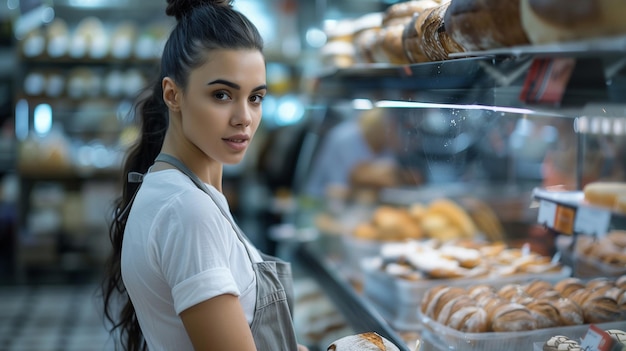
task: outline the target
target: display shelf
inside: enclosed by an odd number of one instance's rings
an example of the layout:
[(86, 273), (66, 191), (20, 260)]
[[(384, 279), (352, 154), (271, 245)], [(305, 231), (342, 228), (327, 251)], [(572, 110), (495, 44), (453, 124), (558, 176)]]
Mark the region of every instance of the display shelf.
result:
[(552, 191), (538, 188), (533, 191), (532, 197), (538, 202), (538, 209), (539, 207), (537, 222), (561, 234), (573, 235), (577, 234), (601, 236), (614, 229), (626, 229), (626, 214), (617, 213), (609, 209), (591, 205), (584, 201), (584, 193), (580, 191)]
[(324, 291), (340, 310), (356, 333), (374, 331), (386, 338), (398, 347), (402, 351), (410, 351), (404, 340), (390, 326), (383, 318), (378, 311), (356, 292), (354, 287), (349, 284), (345, 278), (340, 276), (338, 272), (325, 261), (325, 255), (317, 250), (314, 241), (313, 243), (301, 243), (293, 256), (324, 289)]
[[(622, 102), (626, 91), (626, 79), (623, 68), (626, 63), (621, 52), (591, 51), (560, 53), (545, 50), (541, 52), (519, 49), (511, 52), (484, 53), (480, 56), (457, 58), (444, 61), (401, 65), (379, 64), (362, 64), (347, 68), (331, 69), (321, 72), (316, 84), (315, 97), (324, 100), (335, 99), (339, 97), (362, 97), (369, 94), (380, 100), (389, 99), (410, 102), (453, 104), (465, 104), (497, 106), (501, 108), (531, 108), (538, 113), (545, 113), (576, 117), (580, 116), (586, 104), (597, 102)], [(522, 95), (525, 85), (550, 77), (532, 78), (531, 68), (539, 60), (557, 60), (565, 57), (575, 62), (570, 78), (563, 90), (562, 96), (556, 101), (530, 101)]]

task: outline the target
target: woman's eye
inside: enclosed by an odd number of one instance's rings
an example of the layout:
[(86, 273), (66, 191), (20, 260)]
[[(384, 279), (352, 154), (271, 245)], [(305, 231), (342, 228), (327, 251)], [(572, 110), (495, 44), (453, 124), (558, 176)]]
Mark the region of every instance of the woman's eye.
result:
[(250, 98), (250, 100), (251, 102), (256, 103), (261, 103), (263, 101), (264, 97), (265, 96), (259, 95), (255, 95)]
[(216, 92), (215, 94), (214, 92), (214, 97), (219, 100), (227, 100), (229, 99), (229, 95), (225, 92)]

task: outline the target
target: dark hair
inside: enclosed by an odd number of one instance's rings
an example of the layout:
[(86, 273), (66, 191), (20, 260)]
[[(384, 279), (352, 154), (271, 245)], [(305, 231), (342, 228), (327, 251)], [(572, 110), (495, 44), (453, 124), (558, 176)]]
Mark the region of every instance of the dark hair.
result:
[(109, 227), (109, 234), (112, 245), (112, 252), (107, 262), (105, 275), (101, 286), (106, 320), (111, 323), (110, 332), (120, 338), (122, 349), (135, 351), (148, 349), (138, 323), (134, 308), (123, 283), (121, 273), (121, 256), (122, 242), (128, 214), (127, 207), (131, 205), (134, 194), (137, 188), (126, 179), (128, 173), (133, 172), (145, 173), (154, 161), (162, 146), (168, 124), (168, 110), (162, 98), (162, 79), (168, 76), (184, 90), (187, 84), (190, 71), (206, 62), (208, 52), (220, 49), (255, 49), (262, 52), (263, 40), (253, 23), (242, 14), (232, 8), (232, 1), (218, 0), (168, 0), (166, 14), (175, 17), (177, 21), (164, 47), (160, 65), (160, 74), (151, 89), (147, 89), (148, 95), (137, 101), (135, 111), (141, 123), (141, 134), (134, 146), (130, 148), (123, 166), (123, 185), (122, 195), (115, 201), (113, 219)]

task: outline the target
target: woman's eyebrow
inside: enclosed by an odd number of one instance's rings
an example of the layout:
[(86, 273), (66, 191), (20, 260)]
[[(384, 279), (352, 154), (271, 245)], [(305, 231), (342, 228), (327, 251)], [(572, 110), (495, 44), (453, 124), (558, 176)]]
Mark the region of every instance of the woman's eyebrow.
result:
[(217, 79), (215, 80), (210, 82), (206, 85), (222, 84), (230, 87), (234, 89), (240, 90), (241, 89), (240, 85), (237, 84), (223, 79)]
[[(233, 82), (227, 80), (221, 79), (217, 79), (207, 83), (207, 85), (222, 84), (230, 87), (234, 89), (241, 90), (241, 86)], [(252, 90), (254, 92), (261, 90), (267, 89), (267, 86), (268, 85), (264, 84), (257, 87)]]

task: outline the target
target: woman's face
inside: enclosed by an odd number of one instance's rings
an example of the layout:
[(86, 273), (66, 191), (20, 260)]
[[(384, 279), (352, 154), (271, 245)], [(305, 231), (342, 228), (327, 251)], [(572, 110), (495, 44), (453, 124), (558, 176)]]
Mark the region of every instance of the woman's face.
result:
[(261, 121), (261, 103), (267, 92), (265, 62), (262, 53), (256, 50), (217, 50), (210, 53), (207, 62), (191, 71), (187, 88), (180, 106), (182, 118), (182, 132), (186, 138), (212, 160), (225, 164), (234, 164), (241, 161)]

